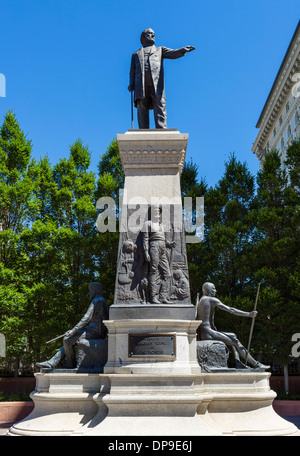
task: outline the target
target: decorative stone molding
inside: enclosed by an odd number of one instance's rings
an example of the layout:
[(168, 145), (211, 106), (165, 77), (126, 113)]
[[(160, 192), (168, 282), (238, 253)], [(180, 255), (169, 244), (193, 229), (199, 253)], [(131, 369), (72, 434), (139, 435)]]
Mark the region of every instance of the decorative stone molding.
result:
[(274, 82), (258, 121), (256, 127), (260, 129), (252, 148), (252, 152), (256, 154), (260, 161), (264, 158), (267, 142), (271, 142), (271, 148), (277, 145), (280, 141), (284, 126), (280, 126), (274, 138), (270, 136), (277, 123), (285, 105), (288, 101), (292, 102), (289, 113), (284, 120), (285, 125), (290, 119), (295, 110), (299, 104), (299, 98), (292, 98), (291, 91), (295, 82), (292, 80), (292, 76), (296, 73), (300, 71), (300, 24), (299, 22), (290, 44)]
[(180, 174), (185, 160), (188, 138), (188, 134), (181, 134), (176, 130), (169, 129), (160, 131), (156, 130), (130, 130), (124, 134), (117, 135), (118, 142), (121, 161), (125, 171), (131, 168), (177, 168)]

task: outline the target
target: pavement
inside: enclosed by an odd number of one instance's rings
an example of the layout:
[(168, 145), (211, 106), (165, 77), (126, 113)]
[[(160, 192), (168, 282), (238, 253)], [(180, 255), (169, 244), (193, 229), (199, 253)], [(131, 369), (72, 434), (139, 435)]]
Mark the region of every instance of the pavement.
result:
[[(282, 416), (283, 418), (292, 423), (300, 430), (300, 416)], [(12, 425), (16, 423), (7, 423), (1, 424), (0, 422), (0, 436), (5, 436), (5, 435)]]

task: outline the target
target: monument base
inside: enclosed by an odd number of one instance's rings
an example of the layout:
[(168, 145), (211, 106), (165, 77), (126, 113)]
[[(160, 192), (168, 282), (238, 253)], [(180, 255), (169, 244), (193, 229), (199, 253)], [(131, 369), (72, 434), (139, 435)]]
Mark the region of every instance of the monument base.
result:
[[(98, 436), (184, 436), (222, 435), (221, 433), (203, 421), (197, 412), (199, 404), (206, 403), (207, 399), (206, 394), (201, 393), (201, 385), (203, 381), (201, 375), (143, 374), (112, 374), (101, 377), (105, 384), (101, 393), (97, 399), (100, 403), (99, 412), (90, 423), (77, 431), (75, 435)], [(107, 412), (104, 417), (104, 408)]]
[(299, 435), (298, 429), (291, 423), (280, 417), (273, 409), (272, 402), (276, 394), (270, 390), (269, 383), (270, 372), (241, 372), (184, 374), (131, 374), (61, 373), (57, 372), (36, 374), (36, 389), (31, 395), (36, 406), (30, 415), (10, 428), (7, 435), (16, 436), (195, 436), (290, 436)]
[(104, 373), (109, 374), (152, 374), (156, 373), (160, 375), (179, 374), (200, 374), (201, 370), (196, 358), (196, 330), (201, 322), (193, 320), (153, 319), (125, 319), (123, 320), (109, 320), (104, 322), (108, 329), (108, 359), (104, 369)]
[(36, 374), (36, 389), (31, 395), (35, 405), (34, 409), (30, 415), (10, 428), (8, 435), (46, 435), (109, 436), (177, 436), (268, 435), (299, 435), (299, 431), (294, 425), (277, 415), (272, 406), (276, 394), (270, 390), (269, 381), (270, 373), (256, 370), (235, 371), (230, 369), (221, 372), (203, 373), (197, 361), (196, 340), (196, 331), (201, 321), (189, 320), (154, 320), (136, 319), (134, 320), (113, 320), (105, 321), (108, 331), (108, 359), (103, 372), (57, 369), (51, 371), (45, 370)]

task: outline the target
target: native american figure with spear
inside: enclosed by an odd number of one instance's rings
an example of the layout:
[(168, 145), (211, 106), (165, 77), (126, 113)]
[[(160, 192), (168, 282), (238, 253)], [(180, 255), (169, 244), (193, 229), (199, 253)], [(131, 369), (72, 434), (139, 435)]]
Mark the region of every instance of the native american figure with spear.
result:
[[(258, 362), (250, 355), (249, 350), (253, 328), (254, 320), (257, 314), (256, 307), (258, 295), (257, 296), (254, 310), (250, 312), (246, 312), (226, 305), (216, 298), (216, 288), (213, 283), (205, 282), (202, 288), (203, 294), (200, 300), (197, 300), (196, 309), (196, 319), (202, 321), (202, 322), (199, 328), (199, 336), (200, 340), (214, 340), (223, 342), (227, 346), (232, 348), (237, 368), (247, 368), (247, 361), (252, 368), (268, 369), (271, 366), (266, 366)], [(248, 350), (243, 346), (234, 333), (224, 332), (218, 331), (214, 324), (214, 315), (216, 307), (234, 315), (248, 317), (252, 318), (251, 331), (248, 346)], [(244, 365), (240, 360), (240, 356), (245, 361)]]

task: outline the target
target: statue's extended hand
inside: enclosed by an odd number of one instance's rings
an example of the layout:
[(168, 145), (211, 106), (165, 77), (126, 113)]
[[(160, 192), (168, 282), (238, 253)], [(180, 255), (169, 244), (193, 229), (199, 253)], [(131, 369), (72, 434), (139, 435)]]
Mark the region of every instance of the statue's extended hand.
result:
[(130, 85), (128, 87), (128, 91), (131, 92), (134, 90), (134, 87)]
[(176, 246), (176, 242), (174, 241), (170, 242), (168, 242), (167, 245), (167, 247), (172, 248), (174, 248)]
[(249, 317), (255, 318), (257, 315), (257, 311), (253, 311), (249, 312)]
[(151, 258), (148, 252), (145, 252), (145, 260), (148, 264), (149, 263), (151, 262)]
[(186, 46), (183, 48), (185, 51), (186, 52), (190, 52), (196, 49), (194, 48), (196, 47), (190, 46)]

